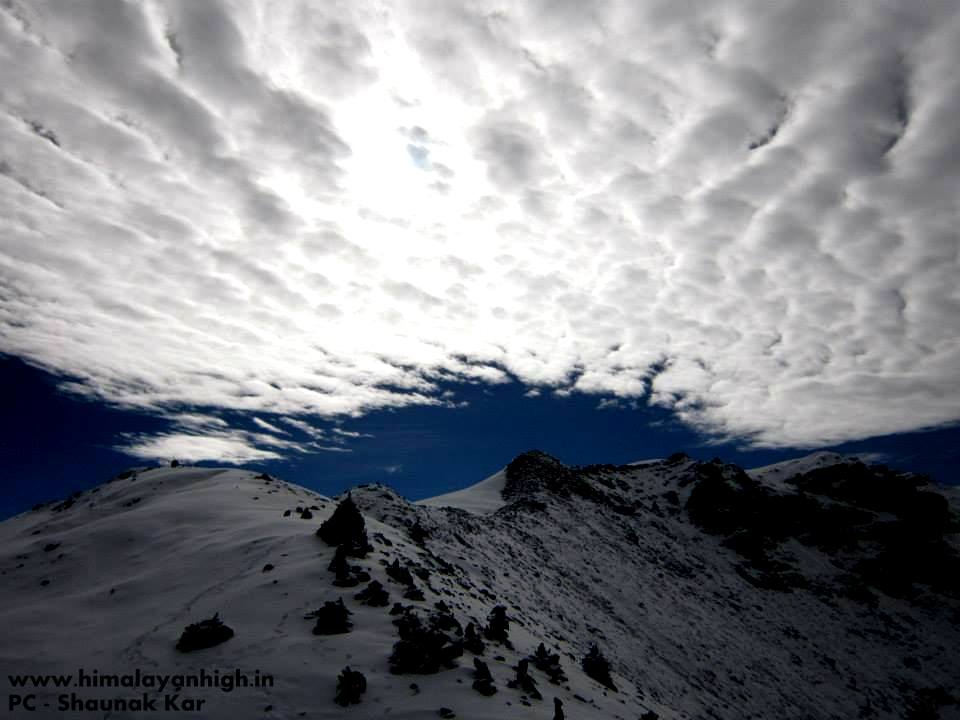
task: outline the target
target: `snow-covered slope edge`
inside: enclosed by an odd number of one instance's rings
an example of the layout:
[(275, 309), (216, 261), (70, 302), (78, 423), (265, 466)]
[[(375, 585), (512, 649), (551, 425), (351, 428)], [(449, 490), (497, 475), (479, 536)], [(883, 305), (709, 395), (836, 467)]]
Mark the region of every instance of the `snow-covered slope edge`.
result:
[(465, 510), (472, 513), (484, 515), (493, 513), (508, 504), (502, 495), (506, 482), (505, 470), (501, 470), (484, 480), (463, 490), (456, 491), (418, 501), (417, 504), (430, 507), (445, 507)]
[[(246, 471), (184, 468), (141, 471), (81, 494), (67, 507), (49, 506), (1, 523), (0, 659), (6, 673), (133, 672), (196, 675), (199, 671), (272, 675), (274, 686), (182, 692), (205, 700), (201, 717), (437, 717), (442, 707), (463, 718), (554, 717), (553, 697), (561, 700), (567, 718), (712, 717), (958, 717), (950, 696), (960, 643), (958, 602), (950, 589), (920, 582), (880, 589), (866, 581), (857, 564), (903, 548), (884, 536), (900, 519), (886, 509), (864, 509), (857, 485), (814, 474), (795, 509), (796, 486), (753, 480), (734, 466), (675, 457), (646, 465), (568, 468), (548, 456), (530, 452), (508, 465), (480, 513), (408, 502), (385, 486), (361, 486), (351, 496), (364, 515), (373, 553), (349, 562), (361, 567), (391, 593), (388, 606), (371, 608), (354, 598), (366, 585), (343, 589), (332, 584), (333, 549), (314, 535), (337, 503), (302, 488)], [(473, 654), (465, 650), (457, 667), (430, 675), (394, 675), (387, 660), (399, 634), (389, 610), (395, 601), (418, 609), (425, 617), (440, 601), (461, 624), (482, 627), (495, 604), (508, 607), (512, 648), (488, 640), (484, 655), (498, 692), (489, 698), (473, 690)], [(568, 680), (556, 685), (530, 666), (543, 698), (507, 686), (518, 664), (541, 643), (558, 653)], [(232, 640), (185, 655), (173, 648), (185, 625), (218, 613), (236, 633)], [(350, 610), (354, 629), (345, 635), (316, 636), (306, 614), (339, 597)], [(856, 531), (852, 539), (769, 527), (796, 510), (802, 519), (847, 521)], [(361, 704), (344, 708), (333, 703), (337, 675), (347, 665), (364, 673), (368, 685)], [(612, 663), (615, 693), (585, 675), (578, 665), (593, 642)], [(387, 565), (410, 569), (424, 600), (403, 599), (406, 588), (388, 576)], [(954, 526), (937, 537), (910, 538), (920, 550), (957, 549)], [(70, 689), (86, 697), (131, 696), (131, 690)], [(64, 714), (51, 705), (31, 717), (103, 717), (106, 713)], [(156, 713), (114, 712), (109, 717), (167, 717), (161, 706)], [(39, 699), (53, 704), (63, 690), (47, 689)], [(934, 559), (949, 569), (950, 553)]]

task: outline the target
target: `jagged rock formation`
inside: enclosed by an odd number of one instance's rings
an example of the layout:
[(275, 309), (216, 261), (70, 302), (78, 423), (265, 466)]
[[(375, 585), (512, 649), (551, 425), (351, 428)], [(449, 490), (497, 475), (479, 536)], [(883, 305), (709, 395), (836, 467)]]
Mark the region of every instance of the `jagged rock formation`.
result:
[(533, 450), (519, 455), (506, 466), (506, 483), (503, 492), (504, 498), (514, 500), (528, 497), (540, 491), (547, 491), (562, 498), (577, 495), (587, 498), (597, 498), (597, 492), (576, 470), (566, 467), (557, 459), (539, 450)]
[(322, 523), (315, 534), (329, 545), (344, 548), (345, 553), (352, 557), (364, 557), (373, 550), (368, 540), (365, 527), (365, 522), (354, 502), (349, 492), (346, 498), (340, 502), (330, 517)]

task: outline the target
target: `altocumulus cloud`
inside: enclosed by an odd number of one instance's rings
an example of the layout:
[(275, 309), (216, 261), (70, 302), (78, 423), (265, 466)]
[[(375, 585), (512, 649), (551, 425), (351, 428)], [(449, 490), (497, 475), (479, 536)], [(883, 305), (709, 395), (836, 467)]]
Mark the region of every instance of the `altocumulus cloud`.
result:
[[(133, 454), (245, 461), (292, 450), (341, 449), (350, 434), (316, 432), (304, 418), (344, 419), (378, 408), (453, 403), (440, 381), (504, 382), (512, 376), (537, 389), (659, 404), (710, 435), (768, 446), (816, 445), (960, 420), (960, 305), (956, 185), (960, 168), (960, 6), (951, 1), (844, 3), (798, 0), (477, 3), (421, 0), (372, 5), (361, 2), (10, 2), (0, 6), (0, 350), (72, 377), (69, 388), (110, 402), (166, 414), (177, 424), (166, 436), (128, 438)], [(262, 414), (253, 432), (230, 427), (213, 410)]]

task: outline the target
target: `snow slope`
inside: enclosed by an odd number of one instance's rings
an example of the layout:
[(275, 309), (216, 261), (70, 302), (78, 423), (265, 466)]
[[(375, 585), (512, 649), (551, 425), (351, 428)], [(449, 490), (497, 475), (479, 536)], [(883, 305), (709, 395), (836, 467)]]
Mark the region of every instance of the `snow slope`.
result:
[[(275, 678), (274, 688), (239, 688), (229, 693), (214, 689), (186, 691), (183, 695), (207, 699), (201, 716), (212, 718), (376, 717), (411, 718), (435, 717), (440, 707), (449, 706), (462, 718), (553, 717), (551, 698), (528, 708), (521, 704), (521, 693), (504, 688), (491, 700), (471, 690), (473, 666), (467, 657), (460, 668), (433, 676), (391, 676), (386, 661), (397, 634), (386, 609), (365, 607), (352, 599), (361, 588), (333, 588), (327, 566), (334, 552), (313, 534), (334, 507), (329, 499), (281, 481), (264, 481), (248, 471), (181, 468), (151, 470), (83, 492), (67, 510), (30, 512), (0, 524), (3, 588), (0, 598), (0, 662), (6, 674), (71, 673), (76, 677), (79, 667), (102, 674), (132, 672), (171, 674), (242, 670), (250, 678), (258, 670)], [(399, 588), (387, 579), (379, 562), (399, 558), (430, 566), (431, 561), (400, 529), (367, 518), (367, 529), (377, 549), (363, 565), (400, 600)], [(190, 654), (179, 654), (173, 647), (184, 626), (217, 613), (237, 634), (223, 645)], [(341, 596), (353, 612), (354, 629), (350, 634), (318, 638), (303, 615)], [(361, 705), (344, 709), (333, 703), (338, 672), (347, 665), (364, 673), (369, 686)], [(596, 684), (571, 668), (571, 689), (558, 692), (572, 704), (574, 692), (593, 700), (586, 717), (615, 717), (614, 701), (603, 698)], [(498, 685), (504, 685), (520, 654), (505, 647), (487, 655)], [(57, 698), (63, 690), (40, 692), (41, 709), (28, 717), (104, 717), (104, 713), (65, 714), (57, 710)], [(410, 604), (428, 607), (455, 594), (444, 577), (437, 577), (424, 602)], [(140, 692), (69, 688), (85, 697), (132, 697)], [(528, 652), (536, 646), (533, 638), (516, 627), (517, 646)], [(298, 506), (318, 508), (310, 520), (283, 513)], [(487, 601), (471, 606), (482, 619), (494, 605)], [(119, 713), (110, 718), (145, 717), (143, 713)], [(155, 716), (166, 717), (161, 705)]]
[(858, 458), (826, 451), (819, 451), (809, 455), (747, 470), (748, 475), (755, 478), (778, 486), (792, 477), (821, 468), (847, 463), (856, 462)]
[(485, 515), (490, 514), (505, 506), (507, 502), (502, 496), (506, 481), (505, 470), (501, 470), (488, 478), (476, 484), (462, 490), (444, 494), (419, 501), (417, 504), (427, 507), (446, 507), (460, 509), (476, 514)]
[[(473, 654), (465, 652), (457, 667), (431, 675), (393, 675), (387, 660), (398, 633), (388, 607), (367, 607), (353, 598), (361, 588), (334, 588), (328, 565), (335, 551), (314, 535), (337, 503), (301, 487), (243, 470), (147, 469), (79, 494), (67, 507), (47, 506), (0, 523), (0, 659), (9, 688), (9, 674), (116, 673), (195, 674), (199, 671), (273, 675), (273, 687), (187, 689), (179, 694), (206, 701), (197, 718), (430, 718), (446, 707), (460, 718), (552, 718), (554, 697), (561, 699), (566, 718), (634, 720), (652, 711), (662, 718), (900, 718), (931, 706), (942, 718), (958, 718), (957, 706), (939, 702), (956, 687), (960, 613), (956, 599), (924, 591), (912, 601), (875, 592), (867, 603), (838, 590), (844, 572), (829, 554), (790, 539), (775, 557), (795, 564), (805, 583), (779, 592), (759, 586), (739, 554), (692, 521), (686, 505), (694, 490), (716, 475), (734, 484), (739, 469), (673, 457), (651, 464), (570, 469), (535, 457), (522, 479), (503, 471), (471, 489), (412, 505), (385, 485), (362, 486), (352, 491), (375, 551), (357, 563), (390, 591), (390, 600), (429, 610), (442, 600), (461, 623), (483, 625), (494, 604), (508, 606), (512, 648), (488, 641), (484, 656), (499, 692), (488, 698), (471, 689)], [(541, 642), (560, 655), (568, 681), (557, 686), (531, 668), (544, 700), (506, 686), (518, 662)], [(37, 690), (39, 710), (10, 717), (171, 717), (167, 711), (59, 713), (56, 699), (64, 692), (103, 698), (139, 696), (141, 690), (72, 688)], [(237, 634), (222, 645), (184, 655), (173, 648), (184, 626), (217, 613)], [(339, 597), (351, 609), (354, 628), (348, 635), (315, 636), (306, 614)], [(346, 665), (365, 674), (368, 687), (361, 704), (343, 708), (333, 702), (337, 675)], [(593, 642), (612, 663), (616, 693), (583, 674), (578, 664)], [(393, 560), (414, 571), (424, 601), (400, 600), (403, 589), (384, 572)], [(415, 524), (427, 534), (419, 544), (410, 533)]]

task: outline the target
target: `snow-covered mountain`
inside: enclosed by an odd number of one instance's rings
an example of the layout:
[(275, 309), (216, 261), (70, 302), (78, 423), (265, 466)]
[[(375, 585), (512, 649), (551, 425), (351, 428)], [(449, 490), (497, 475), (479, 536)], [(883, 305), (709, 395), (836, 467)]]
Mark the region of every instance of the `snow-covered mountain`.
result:
[(182, 467), (131, 470), (98, 487), (0, 523), (0, 654), (11, 717), (144, 718), (184, 713), (206, 718), (624, 718), (959, 718), (960, 558), (957, 508), (917, 478), (823, 454), (751, 471), (679, 455), (640, 464), (570, 467), (534, 450), (472, 488), (412, 504), (384, 485), (359, 486), (346, 499), (332, 499), (254, 471)]

